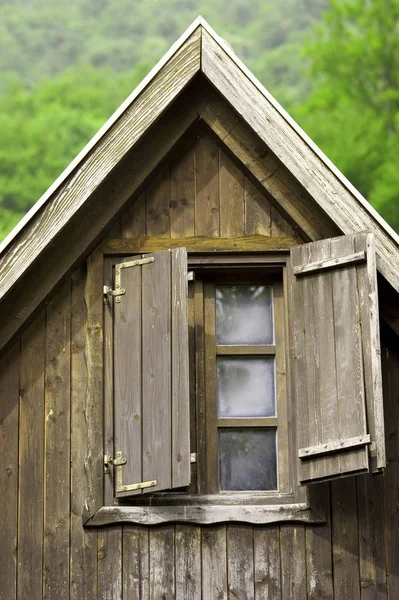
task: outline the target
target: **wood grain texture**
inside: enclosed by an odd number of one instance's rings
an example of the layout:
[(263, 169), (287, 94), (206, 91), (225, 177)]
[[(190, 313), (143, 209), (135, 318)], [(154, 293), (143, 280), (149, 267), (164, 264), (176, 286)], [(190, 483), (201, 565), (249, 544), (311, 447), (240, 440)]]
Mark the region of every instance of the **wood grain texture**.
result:
[[(116, 456), (116, 452), (121, 451), (128, 462), (123, 466), (123, 482), (127, 485), (143, 481), (142, 462), (142, 430), (143, 424), (142, 387), (142, 297), (142, 267), (138, 266), (125, 269), (120, 269), (121, 285), (126, 292), (119, 303), (111, 301), (113, 305), (114, 318), (113, 323), (113, 354), (111, 358), (113, 366), (113, 396), (114, 446), (111, 450), (111, 456)], [(126, 259), (118, 259), (114, 268), (116, 273), (120, 264)], [(141, 255), (129, 256), (129, 261), (139, 259)], [(113, 478), (115, 479), (116, 470), (114, 466), (113, 471)], [(141, 489), (131, 494), (141, 494)]]
[(121, 237), (124, 238), (134, 239), (138, 237), (146, 236), (146, 201), (145, 190), (135, 200), (124, 213), (121, 218), (121, 224), (122, 228), (121, 233)]
[(280, 530), (278, 525), (274, 527), (256, 527), (253, 532), (254, 540), (254, 578), (255, 600), (282, 600), (281, 591), (280, 549)]
[(2, 500), (2, 516), (0, 524), (0, 539), (1, 543), (0, 562), (1, 583), (0, 590), (0, 600), (6, 600), (16, 598), (17, 568), (17, 533), (18, 505), (18, 462), (19, 390), (20, 339), (17, 339), (13, 346), (0, 360), (0, 443), (1, 447), (0, 458), (0, 496)]
[(205, 29), (202, 34), (202, 71), (209, 80), (242, 116), (258, 135), (262, 139), (325, 212), (331, 216), (341, 231), (346, 234), (362, 231), (374, 231), (376, 236), (377, 259), (379, 270), (398, 291), (399, 287), (398, 269), (399, 263), (399, 244), (386, 230), (372, 212), (367, 210), (365, 201), (361, 202), (342, 181), (307, 141), (294, 128), (261, 91), (240, 67)]
[(242, 169), (224, 152), (221, 149), (219, 158), (220, 196), (220, 237), (238, 237), (243, 236), (245, 232), (244, 225), (244, 174)]
[(332, 521), (333, 564), (334, 588), (334, 600), (345, 600), (349, 598), (356, 600), (360, 599), (360, 588), (358, 554), (358, 532), (356, 492), (356, 482), (354, 478), (345, 478), (331, 483)]
[(219, 182), (219, 147), (215, 140), (204, 136), (199, 141), (196, 147), (196, 182), (195, 205), (195, 235), (202, 236), (218, 237), (220, 234), (220, 205)]
[(123, 600), (148, 600), (149, 574), (149, 532), (148, 528), (125, 526), (123, 529)]
[(85, 357), (85, 352), (87, 328), (87, 310), (84, 294), (86, 279), (86, 269), (77, 270), (72, 278), (71, 346), (71, 455), (70, 478), (70, 596), (75, 600), (93, 600), (97, 592), (97, 531), (83, 529), (82, 522), (87, 510), (86, 499), (89, 492), (87, 473), (87, 465), (85, 461), (89, 425), (86, 418), (86, 407), (85, 403), (88, 386), (88, 367)]
[(176, 600), (202, 600), (201, 587), (201, 579), (202, 575), (201, 568), (201, 528), (184, 525), (176, 525), (175, 530), (175, 561), (176, 583)]
[(227, 600), (228, 596), (227, 590), (226, 545), (226, 525), (203, 528), (202, 531), (202, 598), (216, 598), (219, 600)]
[(260, 192), (259, 190), (250, 179), (246, 177), (244, 181), (244, 196), (245, 218), (245, 235), (259, 235), (270, 236), (271, 234), (272, 223), (271, 218), (271, 204), (265, 199), (265, 194)]
[(196, 172), (195, 155), (195, 149), (194, 144), (188, 144), (188, 149), (170, 165), (170, 232), (172, 238), (177, 238), (190, 237), (194, 235), (195, 217), (195, 176)]
[(161, 237), (170, 237), (170, 220), (169, 216), (170, 210), (170, 177), (168, 165), (162, 167), (152, 179), (146, 190), (146, 227), (147, 235)]
[(20, 382), (19, 459), (18, 540), (18, 557), (17, 590), (18, 598), (25, 600), (42, 597), (43, 573), (43, 511), (44, 501), (43, 497), (44, 483), (43, 475), (44, 459), (43, 443), (44, 437), (44, 413), (45, 317), (43, 311), (22, 337)]
[(98, 572), (98, 587), (97, 596), (98, 600), (122, 600), (122, 528), (118, 527), (110, 527), (99, 531), (98, 538), (98, 550), (97, 554), (98, 560), (97, 564)]
[(47, 306), (46, 313), (45, 368), (45, 387), (44, 400), (45, 422), (45, 456), (44, 475), (45, 479), (44, 510), (44, 539), (43, 554), (44, 584), (43, 599), (68, 597), (70, 580), (69, 573), (70, 503), (69, 490), (70, 468), (70, 401), (70, 392), (71, 352), (70, 346), (71, 332), (71, 284), (69, 280)]
[(254, 600), (254, 546), (253, 529), (250, 525), (227, 525), (227, 550), (228, 598), (239, 598), (243, 600)]
[(149, 568), (150, 577), (149, 588), (149, 600), (174, 600), (175, 596), (175, 565), (174, 558), (175, 554), (174, 541), (174, 525), (150, 529)]
[(0, 299), (12, 287), (15, 282), (30, 266), (42, 251), (62, 229), (96, 189), (115, 166), (138, 141), (150, 126), (176, 97), (199, 70), (200, 64), (200, 31), (197, 29), (149, 84), (141, 94), (104, 136), (79, 167), (70, 176), (60, 189), (56, 191), (51, 199), (25, 228), (10, 247), (5, 252), (2, 258), (3, 267), (0, 271)]
[(280, 527), (281, 577), (281, 595), (283, 599), (288, 598), (291, 600), (301, 600), (306, 598), (306, 574), (305, 551), (305, 530), (303, 525), (291, 526), (284, 525)]
[[(46, 248), (23, 279), (19, 279), (16, 285), (4, 301), (4, 311), (0, 316), (0, 347), (4, 345), (32, 313), (40, 302), (44, 300), (61, 278), (71, 271), (78, 261), (87, 256), (101, 238), (107, 225), (128, 201), (166, 154), (197, 117), (197, 113), (191, 107), (191, 103), (185, 101), (182, 94), (178, 106), (172, 105), (171, 109), (157, 122), (157, 135), (147, 135), (135, 146), (125, 159), (118, 164), (110, 175), (88, 200), (83, 212), (76, 211), (60, 233), (56, 245)], [(39, 240), (40, 230), (34, 234)]]

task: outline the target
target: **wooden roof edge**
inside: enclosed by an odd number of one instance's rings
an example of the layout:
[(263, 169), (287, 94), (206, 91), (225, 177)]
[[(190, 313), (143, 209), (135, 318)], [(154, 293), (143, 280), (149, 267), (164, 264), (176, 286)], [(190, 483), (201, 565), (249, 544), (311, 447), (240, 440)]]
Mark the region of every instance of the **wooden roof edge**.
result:
[(303, 140), (345, 187), (386, 231), (395, 241), (399, 245), (399, 236), (393, 229), (368, 201), (353, 185), (306, 133), (246, 66), (234, 52), (231, 46), (213, 30), (211, 26), (201, 18), (201, 25), (218, 44), (248, 79), (270, 103), (287, 123)]
[(200, 15), (186, 30), (170, 48), (124, 101), (97, 132), (51, 185), (17, 224), (0, 244), (0, 258), (16, 237), (34, 217), (39, 210), (46, 204), (54, 193), (83, 161), (89, 153), (118, 120), (121, 116), (133, 103), (167, 63), (179, 50), (191, 36), (198, 27), (206, 25), (204, 20)]

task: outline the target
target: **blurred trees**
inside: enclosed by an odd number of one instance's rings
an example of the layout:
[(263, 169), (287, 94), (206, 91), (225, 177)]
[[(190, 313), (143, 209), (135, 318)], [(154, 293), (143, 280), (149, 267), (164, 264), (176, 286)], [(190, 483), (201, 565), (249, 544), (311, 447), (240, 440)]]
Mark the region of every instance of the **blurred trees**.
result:
[[(393, 226), (399, 229), (398, 205), (399, 175), (395, 156), (399, 138), (399, 0), (251, 0), (150, 0), (70, 0), (66, 3), (49, 0), (0, 0), (0, 238), (6, 233), (41, 195), (167, 49), (200, 12), (232, 46), (235, 51), (273, 94), (293, 115), (315, 141)], [(301, 51), (306, 36), (308, 40), (305, 53)]]

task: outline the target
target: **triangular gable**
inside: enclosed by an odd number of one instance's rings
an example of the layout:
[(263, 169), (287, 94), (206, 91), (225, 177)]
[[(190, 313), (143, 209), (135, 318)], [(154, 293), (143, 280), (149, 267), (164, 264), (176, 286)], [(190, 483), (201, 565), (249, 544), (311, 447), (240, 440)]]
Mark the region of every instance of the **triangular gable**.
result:
[(330, 217), (340, 231), (347, 234), (365, 230), (374, 231), (376, 238), (377, 262), (380, 272), (395, 289), (399, 292), (399, 237), (292, 120), (226, 45), (200, 16), (182, 36), (158, 64), (44, 195), (0, 246), (0, 302), (33, 267), (35, 262), (65, 228), (78, 211), (82, 210), (105, 179), (167, 109), (198, 73), (202, 73), (283, 163), (324, 212)]

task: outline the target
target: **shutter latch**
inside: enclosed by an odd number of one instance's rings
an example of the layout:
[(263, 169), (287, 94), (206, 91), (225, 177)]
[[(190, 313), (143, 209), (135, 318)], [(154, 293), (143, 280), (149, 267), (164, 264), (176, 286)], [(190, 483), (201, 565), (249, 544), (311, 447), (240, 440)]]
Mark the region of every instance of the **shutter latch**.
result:
[(127, 459), (123, 457), (123, 453), (119, 450), (116, 454), (116, 458), (113, 458), (107, 455), (104, 455), (104, 472), (109, 474), (109, 465), (111, 464), (115, 467), (116, 485), (116, 492), (118, 493), (139, 490), (144, 488), (155, 487), (157, 484), (157, 480), (153, 480), (131, 484), (127, 485), (123, 484), (122, 473), (122, 467), (127, 463)]

